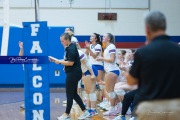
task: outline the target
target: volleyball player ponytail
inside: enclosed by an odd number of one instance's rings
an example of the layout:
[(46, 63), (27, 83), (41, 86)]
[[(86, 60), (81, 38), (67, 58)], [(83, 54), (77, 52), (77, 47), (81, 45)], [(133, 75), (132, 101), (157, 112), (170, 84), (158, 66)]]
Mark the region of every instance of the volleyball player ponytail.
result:
[(115, 38), (114, 37), (111, 33), (107, 33), (107, 34), (110, 39), (110, 43), (116, 44), (115, 43)]
[(100, 34), (94, 33), (93, 33), (96, 37), (97, 41), (96, 39), (96, 43), (100, 44), (102, 47), (102, 42)]

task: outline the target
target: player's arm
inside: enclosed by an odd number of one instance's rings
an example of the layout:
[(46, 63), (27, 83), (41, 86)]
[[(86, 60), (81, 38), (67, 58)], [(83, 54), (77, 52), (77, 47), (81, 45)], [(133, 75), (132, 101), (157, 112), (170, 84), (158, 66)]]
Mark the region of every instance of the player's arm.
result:
[(60, 60), (56, 60), (55, 63), (58, 64), (62, 64), (66, 66), (73, 66), (74, 62), (75, 61), (68, 61)]
[(86, 48), (85, 53), (88, 57), (89, 53), (89, 52)]
[(89, 48), (88, 50), (91, 56), (95, 59), (96, 59), (99, 54), (99, 52), (97, 52), (93, 53)]
[(98, 57), (95, 59), (98, 61), (103, 61), (107, 62), (112, 63), (115, 61), (115, 53), (111, 53), (113, 54), (110, 54), (110, 58)]
[(24, 54), (23, 42), (19, 41), (19, 44), (18, 42), (20, 50), (19, 51), (19, 56), (23, 56)]
[[(85, 43), (86, 46), (85, 47), (86, 48), (86, 53), (90, 54), (93, 58), (96, 59), (97, 56), (98, 56), (100, 51), (98, 51), (94, 53), (91, 51), (91, 49), (90, 49), (90, 43), (89, 43), (87, 41)], [(95, 49), (96, 49), (96, 48)], [(96, 51), (96, 50), (95, 51)]]
[[(55, 63), (58, 64), (62, 64), (66, 66), (73, 66), (74, 65), (74, 61), (75, 61), (77, 56), (76, 52), (72, 49), (73, 50), (69, 50), (66, 55), (67, 55), (66, 58), (66, 60), (56, 60)], [(78, 53), (78, 55), (79, 55), (79, 54)]]
[(85, 44), (85, 49), (86, 47), (85, 53), (88, 57), (89, 53), (88, 47), (89, 48), (90, 48), (90, 44), (86, 39)]

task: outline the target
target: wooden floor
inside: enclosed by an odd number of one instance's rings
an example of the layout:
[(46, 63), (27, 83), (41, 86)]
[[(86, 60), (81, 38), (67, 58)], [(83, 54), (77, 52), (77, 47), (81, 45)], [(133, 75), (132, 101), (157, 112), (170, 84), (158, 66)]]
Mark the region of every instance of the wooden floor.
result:
[[(25, 117), (24, 110), (20, 109), (20, 105), (22, 105), (24, 101), (23, 102), (24, 96), (23, 90), (22, 92), (7, 92), (9, 91), (3, 92), (1, 90), (0, 95), (0, 120), (25, 120)], [(51, 92), (50, 97), (50, 103), (51, 119), (49, 120), (56, 120), (57, 117), (63, 114), (65, 110), (66, 104), (63, 104), (63, 102), (66, 98), (65, 97), (65, 93), (59, 93)], [(97, 109), (99, 113), (98, 115), (88, 119), (86, 120), (111, 120), (117, 116), (108, 116), (104, 117), (102, 114), (103, 111), (99, 110), (101, 109)], [(73, 105), (71, 112), (71, 120), (77, 120), (78, 117), (81, 113), (81, 111), (78, 105)]]

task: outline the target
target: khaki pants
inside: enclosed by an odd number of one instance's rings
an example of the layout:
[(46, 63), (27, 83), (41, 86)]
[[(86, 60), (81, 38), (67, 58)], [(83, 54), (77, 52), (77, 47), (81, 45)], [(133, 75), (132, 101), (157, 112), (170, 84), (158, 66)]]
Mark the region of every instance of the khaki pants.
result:
[(143, 102), (138, 105), (136, 110), (135, 112), (137, 115), (137, 120), (180, 120), (180, 99), (170, 99), (168, 100), (159, 100), (149, 101)]

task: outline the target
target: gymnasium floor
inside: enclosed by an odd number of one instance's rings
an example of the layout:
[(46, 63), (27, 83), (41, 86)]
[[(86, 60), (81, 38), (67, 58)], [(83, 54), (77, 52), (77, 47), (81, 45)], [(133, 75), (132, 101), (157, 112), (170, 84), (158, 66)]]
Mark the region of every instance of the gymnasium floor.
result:
[[(24, 104), (23, 103), (24, 98), (24, 94), (22, 89), (9, 89), (5, 88), (7, 89), (0, 89), (0, 120), (25, 120), (25, 114), (23, 109), (20, 109), (20, 105)], [(50, 95), (50, 109), (51, 119), (49, 120), (56, 120), (56, 118), (64, 113), (66, 104), (63, 104), (63, 102), (66, 98), (65, 99), (65, 94), (64, 90), (60, 89), (52, 89)], [(111, 116), (103, 117), (102, 113), (103, 112), (98, 109), (99, 113), (98, 115), (86, 120), (111, 120), (116, 116)], [(73, 105), (73, 108), (71, 112), (71, 119), (73, 120), (77, 120), (77, 117), (81, 114), (79, 114), (81, 111), (78, 106), (79, 105)], [(128, 116), (127, 118), (129, 118)]]

